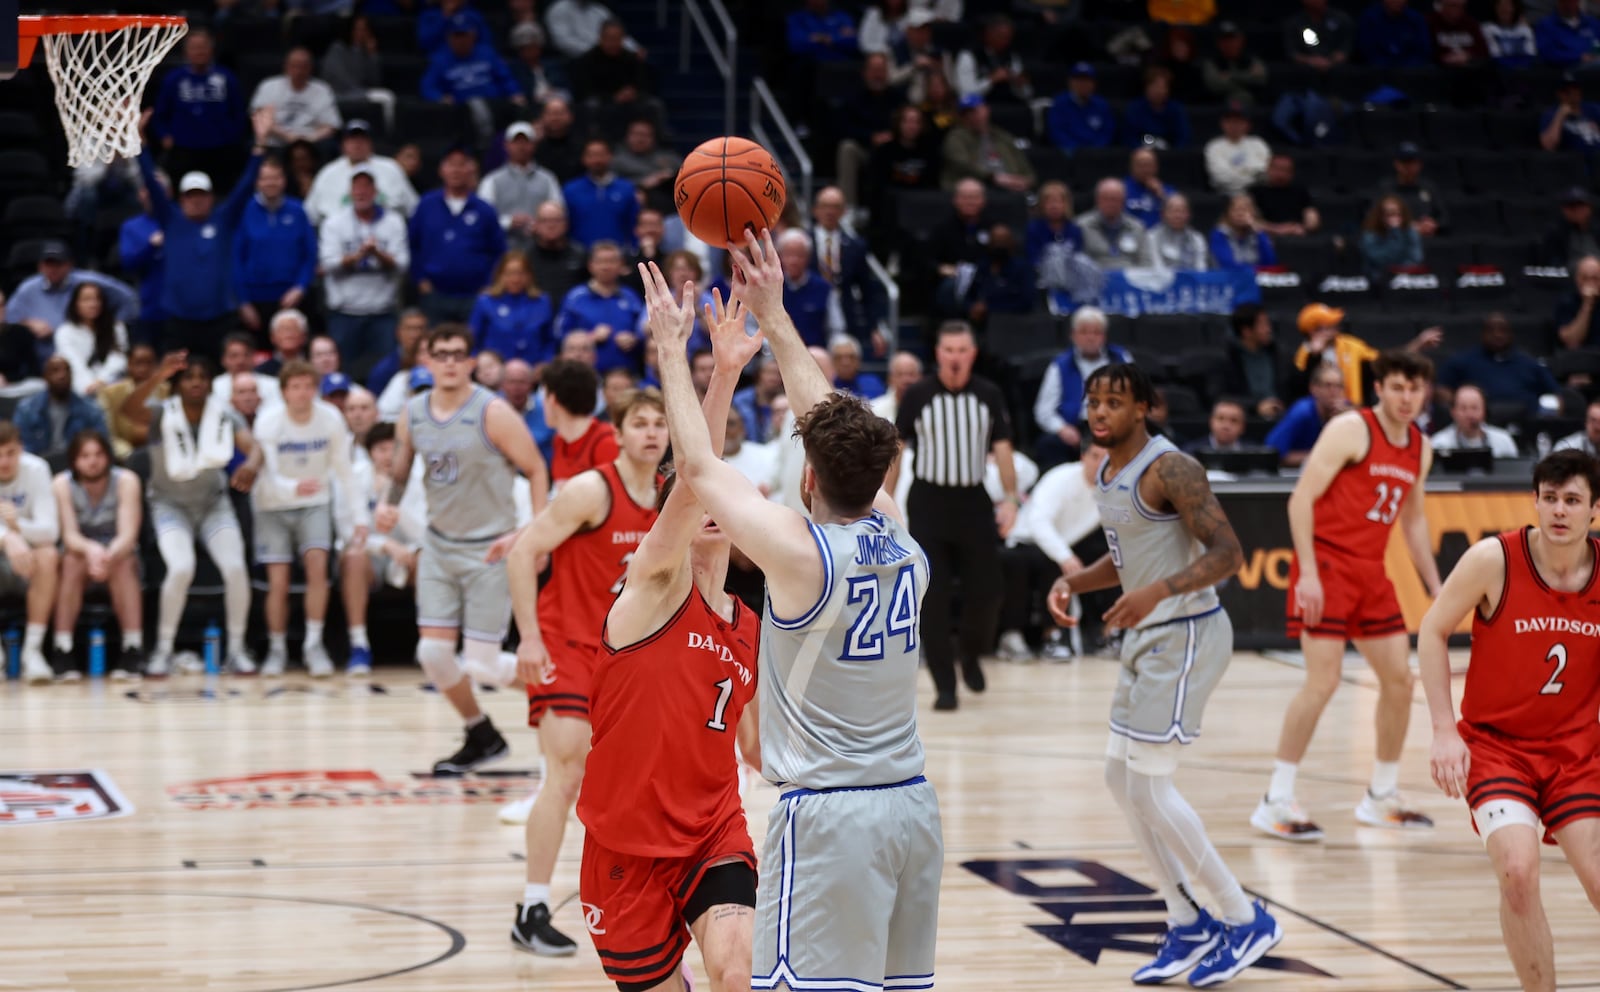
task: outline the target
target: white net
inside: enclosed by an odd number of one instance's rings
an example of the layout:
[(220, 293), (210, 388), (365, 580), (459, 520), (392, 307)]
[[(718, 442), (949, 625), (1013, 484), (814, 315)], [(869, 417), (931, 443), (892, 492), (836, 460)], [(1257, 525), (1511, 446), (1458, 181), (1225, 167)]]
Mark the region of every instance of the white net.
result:
[(41, 40), (46, 52), (48, 70), (56, 88), (56, 104), (67, 136), (69, 165), (75, 168), (95, 161), (110, 162), (117, 156), (134, 157), (140, 152), (139, 122), (141, 96), (155, 67), (187, 31), (186, 23), (177, 23), (135, 24), (81, 33), (45, 34)]

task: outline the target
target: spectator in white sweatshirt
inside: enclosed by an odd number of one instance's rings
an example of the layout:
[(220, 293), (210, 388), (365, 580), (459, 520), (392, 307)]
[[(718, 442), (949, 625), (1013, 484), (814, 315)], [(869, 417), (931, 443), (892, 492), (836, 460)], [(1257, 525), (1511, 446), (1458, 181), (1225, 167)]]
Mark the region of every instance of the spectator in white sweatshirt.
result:
[(303, 205), (312, 223), (319, 225), (336, 210), (349, 202), (352, 173), (363, 167), (372, 174), (376, 184), (379, 203), (408, 217), (417, 207), (418, 196), (403, 168), (392, 158), (374, 154), (370, 126), (366, 120), (352, 119), (345, 124), (341, 146), (342, 156), (319, 169)]
[(66, 309), (66, 321), (54, 330), (55, 353), (65, 358), (71, 367), (73, 392), (92, 397), (103, 387), (123, 377), (126, 373), (128, 344), (126, 327), (106, 305), (106, 297), (100, 286), (91, 282), (81, 282), (74, 288)]
[(55, 675), (43, 652), (46, 630), (54, 604), (59, 571), (59, 558), (56, 547), (59, 536), (59, 517), (48, 463), (42, 458), (25, 452), (15, 424), (0, 420), (0, 552), (0, 594), (26, 597), (26, 625), (21, 657), (22, 677), (31, 684), (49, 683)]
[(348, 178), (349, 203), (330, 212), (319, 230), (319, 263), (322, 269), (328, 332), (346, 363), (355, 367), (365, 359), (376, 360), (391, 349), (398, 321), (401, 282), (411, 263), (407, 224), (399, 211), (379, 205), (379, 182), (370, 168), (357, 167)]
[(1251, 125), (1247, 109), (1235, 100), (1225, 107), (1221, 121), (1222, 135), (1212, 139), (1205, 146), (1204, 157), (1210, 182), (1216, 191), (1231, 196), (1244, 192), (1263, 178), (1271, 157), (1271, 150), (1263, 139), (1250, 133)]

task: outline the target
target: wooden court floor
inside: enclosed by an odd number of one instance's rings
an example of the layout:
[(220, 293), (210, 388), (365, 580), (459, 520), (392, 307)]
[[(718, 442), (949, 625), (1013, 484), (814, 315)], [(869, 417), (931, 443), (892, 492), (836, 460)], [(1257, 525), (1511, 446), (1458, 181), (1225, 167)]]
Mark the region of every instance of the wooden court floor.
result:
[[(0, 687), (0, 774), (58, 773), (0, 787), (13, 815), (31, 819), (60, 802), (51, 821), (0, 826), (0, 989), (255, 992), (351, 987), (382, 990), (606, 990), (575, 899), (557, 912), (557, 923), (580, 940), (580, 954), (560, 962), (517, 952), (505, 936), (522, 883), (522, 830), (496, 822), (497, 803), (524, 793), (538, 760), (517, 693), (485, 697), (515, 751), (498, 775), (444, 782), (418, 775), (458, 743), (448, 704), (420, 687), (412, 669), (381, 670), (372, 688), (335, 682), (173, 679), (165, 683)], [(1254, 834), (1246, 820), (1265, 783), (1282, 707), (1299, 682), (1298, 670), (1253, 654), (1238, 655), (1178, 780), (1247, 888), (1272, 902), (1287, 933), (1274, 958), (1237, 979), (1233, 987), (1266, 990), (1509, 990), (1517, 987), (1499, 941), (1494, 882), (1462, 808), (1434, 792), (1426, 777), (1427, 728), (1419, 691), (1401, 783), (1440, 822), (1436, 832), (1407, 835), (1356, 827), (1350, 813), (1370, 768), (1372, 686), (1352, 668), (1302, 769), (1301, 798), (1330, 831), (1325, 845), (1298, 848)], [(990, 691), (953, 714), (934, 714), (926, 687), (922, 728), (943, 810), (947, 850), (938, 963), (939, 988), (958, 990), (1123, 989), (1163, 919), (1139, 857), (1101, 783), (1104, 718), (1116, 666), (1094, 659), (1064, 666), (990, 664)], [(1600, 989), (1600, 924), (1556, 851), (1546, 852), (1546, 889), (1563, 989)], [(573, 820), (554, 883), (557, 899), (575, 892), (581, 828)], [(759, 837), (775, 792), (762, 784), (749, 793), (752, 824)], [(100, 770), (121, 794), (101, 793), (68, 772)], [(72, 813), (102, 813), (121, 800), (133, 807), (128, 816), (70, 822)]]

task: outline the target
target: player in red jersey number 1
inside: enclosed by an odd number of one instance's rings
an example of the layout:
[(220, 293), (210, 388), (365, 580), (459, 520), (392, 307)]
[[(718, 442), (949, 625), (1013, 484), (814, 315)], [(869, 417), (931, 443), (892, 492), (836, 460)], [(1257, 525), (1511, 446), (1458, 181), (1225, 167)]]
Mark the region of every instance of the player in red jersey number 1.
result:
[[(629, 562), (625, 584), (606, 617), (590, 701), (593, 738), (577, 812), (586, 829), (579, 888), (594, 945), (605, 971), (622, 992), (683, 988), (679, 968), (691, 934), (698, 945), (714, 992), (749, 989), (756, 885), (755, 857), (740, 795), (733, 739), (736, 727), (747, 754), (757, 755), (754, 699), (760, 622), (744, 605), (724, 591), (731, 542), (705, 514), (688, 485), (663, 484), (660, 514)], [(742, 305), (725, 311), (715, 293), (704, 322), (713, 338), (716, 369), (702, 405), (714, 450), (720, 452), (734, 385), (743, 366), (760, 350), (761, 335), (747, 336)], [(686, 284), (680, 306), (654, 264), (642, 268), (652, 334), (661, 348), (678, 347), (674, 326), (694, 324), (694, 284)]]
[[(1538, 526), (1483, 539), (1464, 554), (1422, 622), (1418, 645), (1422, 680), (1434, 729), (1431, 763), (1433, 779), (1452, 798), (1465, 796), (1499, 881), (1501, 933), (1523, 989), (1529, 992), (1555, 992), (1553, 936), (1540, 899), (1540, 826), (1547, 842), (1558, 842), (1593, 905), (1600, 910), (1600, 604), (1600, 543), (1589, 537), (1600, 493), (1600, 468), (1587, 454), (1569, 449), (1548, 456), (1535, 467), (1533, 479)], [(1473, 616), (1471, 661), (1464, 686), (1461, 722), (1457, 722), (1451, 695), (1448, 638), (1470, 611)]]

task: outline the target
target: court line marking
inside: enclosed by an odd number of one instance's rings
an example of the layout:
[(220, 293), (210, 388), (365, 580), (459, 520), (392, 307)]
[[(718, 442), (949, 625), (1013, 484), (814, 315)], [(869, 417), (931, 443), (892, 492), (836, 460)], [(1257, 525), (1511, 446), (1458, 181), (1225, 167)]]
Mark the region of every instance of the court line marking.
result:
[(1448, 988), (1465, 992), (1471, 987), (1439, 974), (1325, 921), (1321, 920), (1249, 887), (1241, 887), (1249, 894), (1302, 920), (1348, 941), (1353, 944), (1434, 981)]

